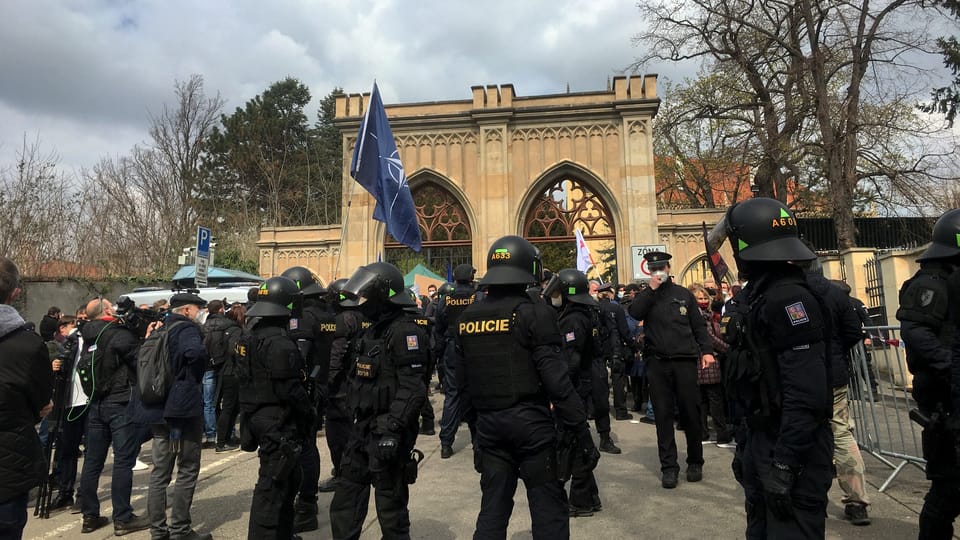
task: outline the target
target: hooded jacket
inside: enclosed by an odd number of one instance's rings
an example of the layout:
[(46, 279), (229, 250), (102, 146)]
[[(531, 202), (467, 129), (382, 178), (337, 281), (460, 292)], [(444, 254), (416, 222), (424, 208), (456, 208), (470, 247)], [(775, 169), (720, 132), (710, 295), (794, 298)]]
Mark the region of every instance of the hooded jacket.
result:
[(53, 385), (53, 376), (46, 346), (40, 336), (24, 328), (24, 321), (13, 307), (0, 304), (0, 479), (0, 504), (28, 491), (40, 483), (46, 474), (46, 469), (39, 440), (33, 425), (40, 421), (39, 411), (51, 400)]

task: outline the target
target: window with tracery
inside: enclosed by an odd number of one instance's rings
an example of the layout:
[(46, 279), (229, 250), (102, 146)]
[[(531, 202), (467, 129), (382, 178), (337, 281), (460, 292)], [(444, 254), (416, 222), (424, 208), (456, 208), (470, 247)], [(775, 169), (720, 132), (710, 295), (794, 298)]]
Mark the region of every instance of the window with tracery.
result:
[(472, 247), (470, 223), (464, 208), (451, 192), (434, 182), (426, 181), (411, 188), (422, 239), (422, 249), (420, 253), (414, 252), (398, 242), (387, 232), (385, 239), (385, 260), (396, 265), (405, 273), (414, 267), (417, 263), (421, 263), (442, 277), (446, 277), (446, 269), (448, 265), (452, 268), (459, 264), (472, 262)]
[(584, 183), (574, 177), (564, 176), (549, 185), (533, 203), (524, 220), (523, 235), (541, 250), (544, 266), (552, 270), (575, 267), (575, 230), (580, 229), (597, 266), (588, 272), (589, 277), (596, 278), (598, 273), (606, 280), (615, 280), (617, 275), (615, 233), (612, 217), (604, 200)]

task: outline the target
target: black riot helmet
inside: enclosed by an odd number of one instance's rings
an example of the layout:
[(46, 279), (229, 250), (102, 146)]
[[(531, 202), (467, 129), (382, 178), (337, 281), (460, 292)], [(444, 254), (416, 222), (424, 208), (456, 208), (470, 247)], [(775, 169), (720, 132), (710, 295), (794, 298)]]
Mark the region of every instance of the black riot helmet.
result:
[(400, 307), (408, 305), (409, 300), (404, 293), (404, 283), (403, 276), (397, 267), (389, 263), (377, 262), (359, 268), (344, 285), (341, 294), (347, 297), (340, 304), (345, 307), (360, 306), (367, 303), (377, 306), (394, 305)]
[(715, 229), (722, 229), (721, 234), (729, 236), (736, 258), (748, 262), (804, 261), (815, 259), (816, 255), (800, 240), (796, 220), (792, 212), (784, 205), (775, 199), (756, 197), (735, 204), (729, 208), (725, 216)]
[(558, 306), (557, 299), (568, 302), (595, 307), (600, 304), (589, 294), (589, 281), (584, 273), (575, 269), (564, 269), (553, 275), (551, 279), (544, 288), (542, 295), (555, 306)]
[(952, 209), (943, 214), (937, 221), (933, 229), (932, 243), (928, 248), (916, 261), (921, 262), (937, 259), (944, 259), (953, 257), (960, 254), (960, 209)]
[(326, 298), (329, 303), (337, 304), (346, 297), (342, 295), (343, 286), (348, 282), (348, 278), (340, 278), (330, 283), (327, 289), (327, 294)]
[(443, 296), (448, 296), (454, 292), (455, 288), (453, 284), (448, 282), (444, 282), (437, 290), (438, 297)]
[(283, 271), (282, 276), (289, 278), (299, 287), (300, 291), (305, 297), (309, 297), (323, 295), (327, 292), (320, 283), (316, 275), (306, 268), (301, 266), (295, 266)]
[(247, 317), (290, 317), (300, 294), (299, 290), (295, 282), (285, 276), (277, 276), (268, 279), (259, 286), (255, 303), (247, 312)]
[(473, 281), (476, 270), (471, 264), (464, 263), (456, 266), (451, 273), (454, 280), (459, 283), (469, 283)]
[(542, 267), (539, 250), (528, 241), (518, 236), (506, 236), (499, 239), (492, 244), (487, 255), (487, 271), (479, 284), (483, 286), (496, 285), (526, 285), (540, 282)]

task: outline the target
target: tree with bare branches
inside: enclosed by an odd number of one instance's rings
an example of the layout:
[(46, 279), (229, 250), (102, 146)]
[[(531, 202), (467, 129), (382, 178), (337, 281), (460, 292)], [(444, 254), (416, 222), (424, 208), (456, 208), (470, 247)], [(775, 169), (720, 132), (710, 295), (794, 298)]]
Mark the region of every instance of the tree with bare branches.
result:
[[(652, 26), (636, 37), (649, 51), (640, 58), (641, 65), (657, 60), (703, 59), (707, 67), (734, 75), (730, 80), (739, 82), (739, 92), (727, 93), (742, 98), (705, 108), (700, 115), (712, 118), (754, 117), (752, 125), (762, 154), (753, 178), (761, 196), (774, 196), (786, 202), (786, 179), (822, 180), (828, 214), (834, 221), (841, 249), (854, 246), (856, 235), (852, 212), (864, 173), (863, 142), (872, 126), (864, 115), (865, 108), (899, 101), (917, 90), (903, 81), (922, 80), (922, 68), (903, 61), (904, 54), (920, 52), (931, 40), (923, 25), (922, 0), (889, 0), (879, 3), (842, 1), (730, 0), (723, 2), (696, 0), (689, 2), (662, 1), (641, 5)], [(907, 17), (913, 25), (902, 25)]]

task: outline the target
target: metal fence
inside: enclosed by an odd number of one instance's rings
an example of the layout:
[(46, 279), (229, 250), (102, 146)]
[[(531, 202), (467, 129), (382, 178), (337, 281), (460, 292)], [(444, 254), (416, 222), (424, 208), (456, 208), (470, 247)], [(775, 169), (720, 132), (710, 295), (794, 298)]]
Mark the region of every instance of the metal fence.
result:
[(904, 351), (897, 326), (877, 326), (864, 328), (872, 338), (869, 345), (859, 344), (851, 350), (851, 378), (848, 392), (851, 418), (855, 426), (854, 434), (861, 449), (869, 453), (893, 469), (878, 491), (884, 492), (905, 467), (912, 465), (922, 469), (925, 463), (920, 442), (921, 428), (910, 420), (909, 411), (916, 406), (908, 388), (909, 375), (906, 370)]

